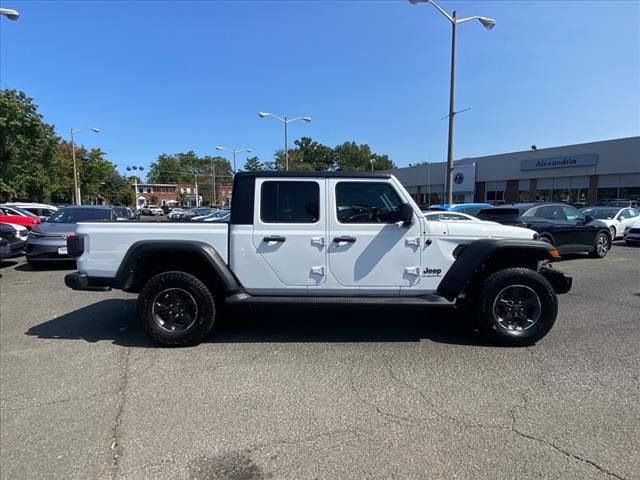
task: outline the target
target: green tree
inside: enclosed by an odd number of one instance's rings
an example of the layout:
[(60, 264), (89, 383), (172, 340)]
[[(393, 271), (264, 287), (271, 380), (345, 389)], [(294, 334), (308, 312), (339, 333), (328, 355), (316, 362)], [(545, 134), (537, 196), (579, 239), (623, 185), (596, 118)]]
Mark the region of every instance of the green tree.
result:
[[(367, 171), (371, 170), (373, 159), (373, 170), (388, 170), (396, 167), (387, 155), (373, 153), (367, 144), (359, 145), (352, 141), (344, 143), (332, 148), (317, 142), (308, 137), (302, 137), (294, 142), (294, 148), (289, 150), (289, 171), (332, 171), (336, 170), (349, 171)], [(264, 170), (285, 170), (284, 150), (277, 150), (274, 155), (274, 161), (262, 164)]]
[(19, 92), (13, 89), (1, 89), (0, 95), (0, 197), (5, 200), (17, 199), (49, 201), (51, 196), (50, 170), (56, 166), (54, 161), (56, 149), (57, 137), (52, 126), (44, 122), (42, 115), (38, 113), (38, 106), (23, 92)]
[(389, 159), (387, 155), (381, 155), (372, 153), (370, 147), (366, 144), (359, 145), (352, 141), (339, 145), (334, 148), (335, 160), (337, 169), (344, 171), (364, 171), (371, 170), (371, 160), (373, 160), (373, 170), (386, 170), (395, 168), (394, 163)]
[(247, 158), (244, 164), (243, 169), (245, 171), (261, 171), (265, 169), (264, 166), (259, 160), (257, 156)]

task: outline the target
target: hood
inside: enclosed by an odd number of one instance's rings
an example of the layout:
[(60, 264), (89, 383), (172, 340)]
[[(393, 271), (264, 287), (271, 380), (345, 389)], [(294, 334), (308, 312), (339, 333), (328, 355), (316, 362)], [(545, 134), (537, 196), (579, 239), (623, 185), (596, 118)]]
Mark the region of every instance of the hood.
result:
[(76, 228), (76, 224), (70, 223), (53, 223), (43, 222), (33, 229), (32, 231), (37, 234), (46, 235), (57, 236), (61, 236), (67, 234), (71, 234), (75, 233)]
[(498, 224), (494, 222), (478, 221), (454, 221), (450, 222), (437, 222), (440, 225), (446, 224), (449, 236), (458, 237), (495, 238), (533, 239), (536, 234), (533, 230), (525, 228)]

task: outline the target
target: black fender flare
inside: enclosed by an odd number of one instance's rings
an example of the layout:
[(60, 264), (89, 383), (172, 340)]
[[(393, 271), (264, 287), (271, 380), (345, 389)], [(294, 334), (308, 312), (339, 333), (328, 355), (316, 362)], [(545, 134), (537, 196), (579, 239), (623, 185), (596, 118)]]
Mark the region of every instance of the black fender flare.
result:
[(237, 292), (240, 288), (237, 280), (224, 260), (212, 245), (199, 241), (149, 240), (142, 240), (134, 243), (125, 254), (116, 274), (114, 284), (115, 288), (130, 291), (135, 288), (136, 277), (137, 273), (136, 269), (142, 259), (150, 254), (157, 255), (164, 255), (178, 252), (198, 255), (205, 265), (217, 275), (227, 293)]
[(559, 260), (560, 257), (555, 247), (539, 240), (509, 239), (495, 239), (487, 238), (473, 241), (462, 248), (455, 261), (444, 276), (437, 289), (438, 294), (450, 300), (457, 298), (488, 262), (495, 261), (500, 261), (499, 255), (512, 257), (517, 256), (522, 266), (528, 264), (540, 265), (540, 262)]

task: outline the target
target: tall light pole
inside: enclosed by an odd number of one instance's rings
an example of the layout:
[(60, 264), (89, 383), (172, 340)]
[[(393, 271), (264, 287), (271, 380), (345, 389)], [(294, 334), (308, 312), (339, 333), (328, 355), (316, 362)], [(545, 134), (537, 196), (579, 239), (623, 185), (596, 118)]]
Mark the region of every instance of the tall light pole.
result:
[(259, 112), (258, 115), (260, 118), (264, 118), (270, 116), (275, 118), (284, 124), (284, 135), (285, 157), (285, 171), (288, 171), (288, 165), (289, 163), (288, 150), (287, 127), (289, 123), (299, 120), (303, 120), (307, 123), (311, 122), (312, 118), (307, 116), (303, 117), (296, 117), (289, 120), (286, 116), (282, 118), (276, 115), (266, 112)]
[(252, 152), (251, 148), (240, 148), (238, 149), (234, 148), (230, 148), (222, 146), (215, 146), (216, 150), (225, 150), (233, 153), (233, 172), (235, 175), (236, 171), (236, 153), (239, 152), (246, 152), (250, 153)]
[[(137, 175), (134, 175), (134, 186), (135, 198), (134, 202), (136, 210), (138, 207), (138, 198)], [(125, 166), (127, 171), (136, 170), (144, 171), (144, 167), (140, 166), (139, 166)]]
[(20, 15), (20, 14), (17, 10), (6, 8), (0, 8), (0, 15), (2, 15), (6, 17), (10, 20), (11, 20), (15, 21), (19, 19)]
[(431, 3), (452, 25), (451, 69), (450, 84), (449, 113), (448, 118), (448, 140), (447, 163), (446, 188), (447, 203), (453, 203), (452, 182), (453, 178), (453, 148), (454, 126), (454, 117), (455, 113), (454, 108), (455, 80), (456, 68), (455, 70), (456, 48), (456, 25), (477, 19), (487, 30), (491, 30), (496, 24), (495, 20), (487, 17), (479, 16), (469, 17), (458, 19), (454, 10), (451, 16), (432, 0), (408, 0), (411, 4), (415, 5), (419, 3)]
[(75, 194), (75, 205), (81, 205), (81, 196), (80, 187), (78, 179), (78, 173), (77, 169), (75, 151), (74, 134), (87, 130), (89, 130), (95, 133), (99, 133), (101, 131), (97, 128), (83, 129), (74, 130), (73, 127), (70, 131), (71, 135), (72, 158), (73, 164)]

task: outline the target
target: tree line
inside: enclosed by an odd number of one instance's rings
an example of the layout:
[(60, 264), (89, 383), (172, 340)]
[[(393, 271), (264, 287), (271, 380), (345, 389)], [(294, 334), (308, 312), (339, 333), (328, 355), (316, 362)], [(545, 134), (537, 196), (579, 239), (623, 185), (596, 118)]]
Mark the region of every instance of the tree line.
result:
[[(12, 89), (1, 89), (0, 94), (0, 201), (31, 201), (51, 203), (73, 203), (74, 188), (72, 151), (70, 142), (55, 133), (54, 126), (45, 122), (34, 101), (23, 92)], [(396, 167), (387, 155), (373, 153), (369, 145), (346, 142), (333, 147), (321, 144), (307, 136), (296, 140), (289, 152), (289, 171), (355, 171), (386, 170)], [(229, 161), (221, 156), (199, 156), (193, 151), (172, 154), (162, 153), (151, 164), (146, 177), (147, 183), (180, 183), (193, 184), (197, 178), (199, 185), (199, 193), (205, 201), (212, 198), (214, 178), (216, 187), (230, 184), (234, 173)], [(88, 203), (101, 199), (106, 203), (121, 205), (134, 205), (136, 194), (130, 185), (135, 177), (119, 175), (115, 164), (108, 160), (106, 152), (98, 148), (88, 149), (76, 143), (76, 161), (83, 202)], [(284, 150), (277, 150), (272, 160), (262, 161), (256, 156), (246, 159), (242, 169), (248, 171), (285, 170)]]

